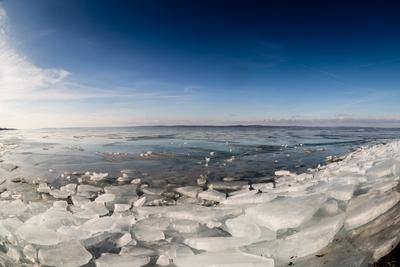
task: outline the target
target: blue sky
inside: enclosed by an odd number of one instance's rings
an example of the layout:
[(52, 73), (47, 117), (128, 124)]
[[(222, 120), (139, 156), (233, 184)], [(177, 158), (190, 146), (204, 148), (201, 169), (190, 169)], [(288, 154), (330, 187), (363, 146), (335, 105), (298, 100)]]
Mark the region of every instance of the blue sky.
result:
[(400, 20), (396, 13), (400, 5), (393, 1), (333, 1), (327, 4), (320, 1), (245, 1), (141, 1), (35, 0), (3, 0), (0, 6), (0, 123), (10, 127), (46, 127), (138, 125), (145, 124), (234, 124), (238, 123), (323, 125), (327, 122), (334, 124), (367, 124), (374, 125), (378, 122), (400, 125), (400, 88)]

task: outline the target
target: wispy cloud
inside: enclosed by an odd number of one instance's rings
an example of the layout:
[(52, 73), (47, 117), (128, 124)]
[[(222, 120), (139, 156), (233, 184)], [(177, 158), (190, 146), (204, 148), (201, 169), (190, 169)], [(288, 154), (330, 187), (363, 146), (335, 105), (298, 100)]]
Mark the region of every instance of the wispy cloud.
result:
[(35, 64), (28, 58), (23, 55), (14, 47), (13, 42), (9, 37), (9, 28), (7, 15), (5, 10), (0, 5), (0, 102), (9, 101), (41, 100), (46, 101), (56, 101), (75, 100), (97, 98), (140, 98), (169, 99), (186, 98), (190, 97), (193, 93), (195, 86), (169, 85), (174, 90), (161, 90), (158, 88), (167, 87), (165, 83), (154, 81), (138, 81), (134, 83), (129, 87), (117, 87), (101, 89), (73, 81), (72, 73), (68, 70), (62, 69), (49, 69), (43, 68)]
[(362, 67), (369, 67), (382, 64), (397, 62), (400, 62), (400, 57), (394, 57), (396, 58), (391, 58), (380, 60), (377, 61), (364, 64), (359, 65)]

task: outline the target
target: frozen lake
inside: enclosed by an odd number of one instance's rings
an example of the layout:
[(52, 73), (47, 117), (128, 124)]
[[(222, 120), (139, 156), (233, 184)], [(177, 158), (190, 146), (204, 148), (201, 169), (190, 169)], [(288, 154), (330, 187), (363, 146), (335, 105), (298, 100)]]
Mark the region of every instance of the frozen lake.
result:
[[(0, 169), (0, 175), (13, 177), (19, 175), (26, 177), (39, 177), (54, 181), (64, 172), (81, 172), (92, 171), (109, 173), (110, 179), (118, 177), (122, 169), (135, 169), (136, 175), (147, 181), (167, 182), (180, 185), (195, 184), (199, 175), (205, 175), (211, 180), (220, 180), (226, 177), (233, 177), (244, 180), (264, 179), (272, 176), (275, 170), (286, 169), (299, 173), (306, 171), (308, 168), (323, 164), (328, 156), (343, 155), (362, 145), (380, 143), (400, 137), (400, 129), (348, 128), (262, 127), (251, 126), (247, 127), (141, 127), (119, 128), (83, 128), (0, 131), (0, 159), (5, 168)], [(19, 166), (10, 173), (10, 166)]]

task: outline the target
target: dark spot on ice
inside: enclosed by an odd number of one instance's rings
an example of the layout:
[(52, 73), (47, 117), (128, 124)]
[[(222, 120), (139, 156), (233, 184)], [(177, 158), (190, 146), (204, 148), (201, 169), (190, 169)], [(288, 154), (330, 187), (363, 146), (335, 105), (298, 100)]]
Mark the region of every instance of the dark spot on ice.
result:
[(326, 255), (324, 254), (316, 254), (318, 255), (314, 255), (319, 258), (321, 257), (324, 257)]

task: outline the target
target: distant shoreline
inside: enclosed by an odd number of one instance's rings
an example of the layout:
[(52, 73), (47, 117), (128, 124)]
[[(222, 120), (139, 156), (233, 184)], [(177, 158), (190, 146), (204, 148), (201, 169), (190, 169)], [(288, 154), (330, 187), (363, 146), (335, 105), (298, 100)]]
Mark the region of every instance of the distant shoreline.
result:
[(17, 129), (9, 128), (0, 128), (0, 131), (11, 130), (15, 130)]

